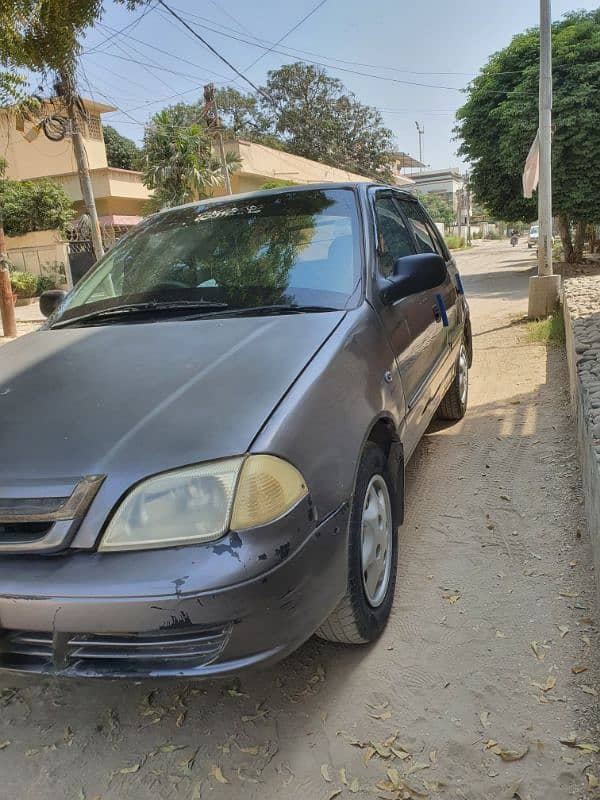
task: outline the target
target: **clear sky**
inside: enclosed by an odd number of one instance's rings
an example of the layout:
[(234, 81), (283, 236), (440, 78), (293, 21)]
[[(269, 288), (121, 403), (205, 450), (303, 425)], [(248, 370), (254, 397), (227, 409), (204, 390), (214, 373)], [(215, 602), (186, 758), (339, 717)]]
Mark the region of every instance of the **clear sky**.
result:
[[(424, 161), (436, 169), (458, 164), (453, 136), (454, 113), (464, 99), (460, 91), (492, 53), (505, 46), (514, 34), (538, 23), (538, 0), (422, 0), (416, 3), (399, 0), (328, 0), (275, 49), (288, 51), (289, 55), (264, 52), (316, 6), (318, 0), (297, 0), (293, 3), (276, 0), (195, 0), (172, 0), (172, 6), (214, 47), (258, 85), (264, 81), (268, 70), (301, 58), (327, 63), (330, 74), (340, 78), (363, 102), (378, 107), (395, 136), (398, 149), (418, 156), (417, 121), (424, 126)], [(125, 134), (139, 141), (149, 115), (165, 105), (182, 100), (192, 101), (201, 97), (203, 84), (210, 81), (247, 88), (231, 71), (165, 11), (155, 7), (131, 13), (107, 0), (108, 11), (101, 24), (87, 37), (80, 75), (82, 93), (118, 106), (120, 111), (103, 118)], [(574, 8), (595, 9), (599, 0), (553, 0), (554, 19)], [(230, 36), (260, 41), (261, 47), (238, 41)], [(114, 32), (130, 25), (121, 35)], [(262, 53), (263, 57), (254, 66), (250, 66)], [(356, 75), (355, 71), (378, 76)]]

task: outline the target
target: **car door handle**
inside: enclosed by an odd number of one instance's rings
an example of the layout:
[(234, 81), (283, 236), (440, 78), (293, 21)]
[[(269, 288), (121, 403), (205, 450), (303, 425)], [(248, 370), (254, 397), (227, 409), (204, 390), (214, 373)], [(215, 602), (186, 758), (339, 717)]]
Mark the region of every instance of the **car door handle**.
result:
[(438, 304), (435, 304), (432, 309), (433, 311), (433, 315), (437, 323), (442, 321), (442, 315), (439, 307)]

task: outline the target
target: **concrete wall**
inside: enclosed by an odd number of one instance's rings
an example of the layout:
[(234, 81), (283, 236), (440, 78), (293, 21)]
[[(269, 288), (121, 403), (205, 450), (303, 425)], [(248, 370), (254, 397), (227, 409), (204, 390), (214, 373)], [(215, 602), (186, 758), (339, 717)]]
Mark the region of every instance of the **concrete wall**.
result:
[(571, 403), (576, 421), (576, 434), (578, 455), (582, 469), (585, 510), (592, 543), (597, 593), (597, 599), (600, 600), (600, 276), (576, 278), (565, 281), (563, 288), (563, 310), (565, 325)]
[(68, 267), (68, 254), (67, 245), (62, 240), (59, 232), (51, 230), (34, 232), (17, 237), (7, 237), (7, 253), (10, 261), (16, 269), (29, 272), (38, 275), (44, 274), (44, 266), (58, 262)]

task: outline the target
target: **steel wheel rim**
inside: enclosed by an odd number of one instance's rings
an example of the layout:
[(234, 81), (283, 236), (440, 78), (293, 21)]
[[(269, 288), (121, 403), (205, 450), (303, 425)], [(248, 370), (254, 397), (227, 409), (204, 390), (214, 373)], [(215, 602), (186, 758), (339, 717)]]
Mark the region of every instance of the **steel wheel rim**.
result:
[(371, 607), (377, 607), (382, 604), (388, 589), (392, 563), (392, 522), (391, 503), (387, 484), (381, 475), (375, 475), (371, 479), (366, 490), (361, 519), (361, 568), (364, 592)]
[(458, 384), (460, 401), (463, 406), (466, 405), (468, 390), (468, 364), (467, 355), (464, 347), (461, 347), (458, 364)]

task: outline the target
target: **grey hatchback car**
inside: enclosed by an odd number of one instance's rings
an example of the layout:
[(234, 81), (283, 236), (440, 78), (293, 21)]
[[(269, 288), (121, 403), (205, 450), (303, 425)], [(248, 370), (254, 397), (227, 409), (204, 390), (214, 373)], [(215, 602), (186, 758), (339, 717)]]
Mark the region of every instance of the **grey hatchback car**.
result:
[(40, 305), (49, 318), (40, 330), (0, 348), (0, 669), (89, 677), (214, 676), (283, 658), (315, 633), (336, 642), (367, 643), (381, 634), (390, 613), (395, 587), (399, 527), (404, 511), (404, 467), (434, 415), (454, 421), (466, 413), (471, 348), (469, 312), (455, 263), (432, 222), (414, 197), (394, 188), (364, 183), (301, 186), (199, 202), (150, 216), (123, 238), (69, 294), (53, 291), (42, 296)]

